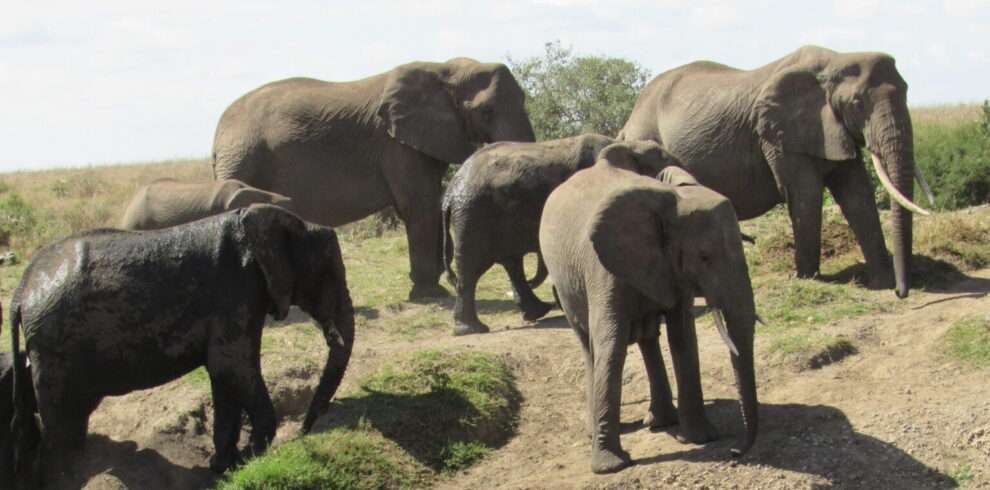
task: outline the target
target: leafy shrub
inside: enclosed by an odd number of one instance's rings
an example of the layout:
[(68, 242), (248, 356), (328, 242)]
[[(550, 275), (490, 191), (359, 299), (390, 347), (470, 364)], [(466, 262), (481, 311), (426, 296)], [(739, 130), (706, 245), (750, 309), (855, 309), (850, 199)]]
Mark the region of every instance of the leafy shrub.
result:
[(984, 103), (981, 119), (952, 126), (934, 123), (918, 124), (915, 128), (915, 161), (927, 178), (936, 199), (936, 207), (942, 209), (957, 209), (970, 206), (990, 203), (990, 101)]
[(16, 193), (12, 192), (4, 195), (0, 200), (0, 245), (10, 246), (12, 238), (25, 236), (32, 232), (37, 222), (36, 212), (35, 209)]

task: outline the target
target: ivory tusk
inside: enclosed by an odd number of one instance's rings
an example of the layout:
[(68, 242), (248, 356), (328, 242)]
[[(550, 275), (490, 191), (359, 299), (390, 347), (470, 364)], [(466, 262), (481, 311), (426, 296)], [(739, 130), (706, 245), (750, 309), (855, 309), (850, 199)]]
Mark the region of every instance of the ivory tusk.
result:
[(915, 163), (914, 173), (915, 177), (926, 196), (929, 202), (933, 207), (936, 205), (934, 196), (927, 181), (922, 173), (920, 168)]
[(890, 180), (879, 158), (876, 154), (872, 154), (872, 159), (873, 165), (878, 176), (885, 189), (898, 204), (915, 213), (929, 216), (930, 212), (913, 203), (899, 191), (896, 188)]
[(722, 313), (720, 309), (715, 308), (713, 311), (713, 315), (716, 327), (722, 338), (734, 355), (739, 356), (739, 352), (737, 348), (729, 335)]

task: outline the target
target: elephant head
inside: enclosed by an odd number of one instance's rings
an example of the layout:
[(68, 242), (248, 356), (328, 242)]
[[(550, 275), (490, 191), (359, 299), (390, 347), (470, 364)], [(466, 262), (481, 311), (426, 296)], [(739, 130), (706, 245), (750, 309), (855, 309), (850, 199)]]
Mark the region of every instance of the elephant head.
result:
[(703, 186), (673, 187), (644, 179), (635, 185), (618, 188), (600, 207), (593, 218), (591, 241), (601, 263), (611, 273), (660, 305), (669, 308), (678, 303), (691, 305), (695, 296), (704, 296), (712, 309), (717, 329), (729, 348), (737, 384), (745, 429), (732, 452), (742, 454), (752, 446), (758, 431), (758, 405), (753, 360), (753, 340), (756, 317), (753, 291), (743, 250), (740, 231), (734, 208), (725, 197)]
[(326, 363), (303, 424), (303, 431), (308, 432), (317, 418), (325, 413), (346, 369), (352, 351), (354, 336), (354, 312), (349, 293), (339, 244), (335, 232), (330, 228), (304, 222), (293, 214), (273, 205), (253, 205), (242, 212), (241, 219), (248, 245), (249, 255), (260, 267), (273, 305), (272, 315), (281, 320), (287, 315), (289, 306), (294, 304), (310, 315), (321, 328), (330, 351)]
[(385, 123), (390, 136), (434, 158), (447, 163), (461, 163), (482, 144), (497, 141), (534, 142), (534, 133), (524, 106), (525, 94), (505, 64), (482, 63), (466, 58), (456, 58), (443, 63), (415, 62), (397, 67), (388, 76), (377, 113)]
[(677, 166), (681, 163), (672, 155), (655, 142), (647, 140), (617, 142), (607, 146), (598, 154), (598, 160), (607, 160), (611, 166), (628, 170), (646, 176), (654, 176), (664, 168), (670, 166)]
[(896, 290), (899, 297), (908, 295), (912, 241), (912, 217), (909, 211), (928, 213), (912, 202), (914, 177), (927, 188), (914, 162), (912, 125), (906, 99), (907, 84), (900, 75), (891, 56), (880, 53), (840, 53), (808, 45), (778, 67), (778, 71), (763, 85), (756, 106), (756, 115), (759, 133), (769, 148), (763, 151), (801, 153), (832, 161), (860, 160), (860, 147), (868, 149), (873, 155), (874, 166), (886, 190), (896, 203), (892, 205), (893, 249)]

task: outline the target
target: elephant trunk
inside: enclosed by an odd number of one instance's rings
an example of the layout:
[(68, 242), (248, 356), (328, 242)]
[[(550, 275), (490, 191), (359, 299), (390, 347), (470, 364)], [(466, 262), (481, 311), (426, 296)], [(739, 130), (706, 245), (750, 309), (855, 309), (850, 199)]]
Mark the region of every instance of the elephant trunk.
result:
[(535, 134), (528, 116), (524, 109), (520, 112), (507, 117), (499, 124), (495, 127), (491, 137), (492, 141), (535, 142)]
[(349, 362), (352, 351), (354, 339), (354, 310), (346, 287), (342, 287), (343, 291), (338, 299), (338, 312), (332, 322), (318, 321), (319, 325), (323, 331), (329, 350), (325, 365), (302, 426), (302, 434), (309, 433), (316, 420), (328, 412), (331, 400), (340, 384)]
[(731, 313), (727, 316), (728, 326), (724, 325), (721, 311), (716, 310), (715, 317), (719, 330), (730, 349), (730, 354), (736, 380), (744, 429), (731, 451), (734, 456), (740, 456), (750, 449), (754, 443), (758, 432), (758, 402), (755, 377), (753, 347), (755, 317), (755, 311), (751, 310), (751, 314), (744, 313)]
[(867, 132), (867, 144), (878, 159), (878, 175), (881, 170), (887, 174), (892, 185), (908, 201), (902, 204), (900, 200), (892, 199), (891, 208), (891, 226), (893, 242), (893, 261), (897, 296), (902, 299), (908, 296), (910, 285), (913, 225), (912, 208), (907, 207), (913, 204), (915, 167), (913, 148), (913, 131), (911, 121), (906, 108), (897, 108), (901, 105), (889, 104), (877, 109), (878, 115), (875, 123), (871, 124)]

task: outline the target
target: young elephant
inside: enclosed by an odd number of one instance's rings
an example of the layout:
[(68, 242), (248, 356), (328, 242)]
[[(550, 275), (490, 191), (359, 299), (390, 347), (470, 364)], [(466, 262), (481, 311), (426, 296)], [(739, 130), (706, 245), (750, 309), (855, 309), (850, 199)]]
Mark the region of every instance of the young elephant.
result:
[[(715, 439), (716, 432), (704, 413), (692, 308), (695, 295), (703, 295), (712, 308), (719, 331), (730, 348), (741, 400), (745, 429), (733, 453), (742, 454), (753, 444), (757, 431), (757, 401), (753, 362), (754, 301), (737, 220), (731, 204), (722, 196), (704, 187), (689, 185), (676, 187), (627, 171), (631, 167), (616, 151), (617, 147), (607, 147), (594, 167), (578, 172), (549, 196), (540, 224), (540, 245), (562, 308), (584, 347), (590, 429), (592, 436), (592, 470), (597, 473), (617, 471), (630, 463), (628, 454), (622, 450), (619, 438), (619, 416), (623, 367), (627, 346), (636, 341), (643, 355), (650, 385), (651, 402), (645, 421), (654, 428), (679, 422), (679, 438), (693, 443)], [(675, 412), (659, 346), (659, 324), (661, 316), (667, 318), (667, 332), (677, 380), (679, 408)]]
[[(518, 303), (525, 320), (534, 320), (546, 314), (553, 307), (535, 296), (532, 289), (542, 282), (547, 274), (541, 257), (537, 276), (527, 284), (523, 269), (523, 257), (530, 252), (539, 253), (538, 230), (544, 203), (551, 192), (575, 172), (592, 165), (601, 149), (615, 142), (610, 138), (594, 133), (579, 136), (536, 143), (497, 143), (479, 150), (464, 163), (450, 182), (442, 203), (445, 230), (444, 257), (449, 279), (456, 285), (457, 295), (454, 313), (454, 335), (489, 332), (488, 327), (478, 319), (475, 303), (475, 293), (478, 280), (494, 263), (500, 263), (509, 276)], [(663, 166), (677, 163), (654, 142), (628, 142), (622, 146), (638, 172), (653, 176)], [(451, 268), (451, 261), (456, 261), (457, 276)]]
[(317, 417), (325, 412), (348, 364), (353, 342), (353, 312), (337, 237), (332, 229), (307, 223), (277, 206), (255, 205), (205, 219), (161, 230), (138, 232), (103, 229), (77, 234), (39, 250), (21, 278), (12, 300), (12, 352), (19, 353), (18, 329), (22, 327), (41, 419), (42, 461), (60, 461), (84, 444), (89, 416), (103, 398), (163, 384), (203, 365), (209, 373), (214, 403), (214, 454), (209, 464), (216, 472), (224, 471), (239, 461), (237, 448), (242, 410), (247, 412), (252, 426), (251, 443), (254, 454), (265, 451), (275, 434), (276, 416), (260, 371), (260, 341), (266, 313), (283, 319), (292, 304), (307, 312), (321, 328), (331, 351), (302, 427), (307, 432)]
[(207, 182), (182, 182), (166, 178), (157, 180), (140, 188), (130, 202), (120, 223), (120, 228), (128, 230), (153, 230), (190, 222), (227, 211), (256, 204), (271, 204), (292, 211), (292, 199), (286, 196), (252, 187), (238, 180), (227, 180)]
[[(15, 369), (13, 353), (3, 351), (0, 355), (0, 488), (35, 488), (40, 482), (30, 480), (37, 478), (33, 466), (36, 460), (36, 449), (41, 438), (35, 421), (36, 406), (33, 389), (21, 390), (17, 399), (12, 396), (16, 377), (16, 383), (26, 386), (31, 383), (30, 367), (25, 365), (23, 356), (19, 356), (19, 366)], [(14, 423), (15, 404), (19, 417), (26, 417)]]

